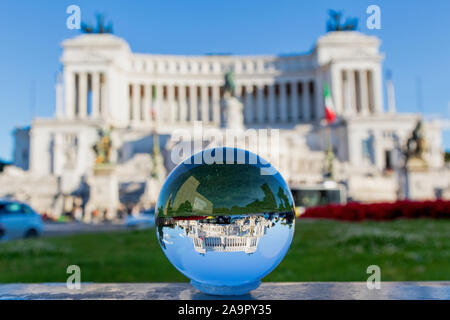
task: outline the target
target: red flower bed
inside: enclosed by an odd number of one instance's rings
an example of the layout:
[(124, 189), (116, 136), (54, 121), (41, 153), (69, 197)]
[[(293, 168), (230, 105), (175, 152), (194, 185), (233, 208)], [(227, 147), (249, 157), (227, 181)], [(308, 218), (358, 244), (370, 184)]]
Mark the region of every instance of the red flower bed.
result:
[(446, 219), (450, 218), (450, 201), (436, 200), (438, 201), (425, 201), (421, 202), (403, 201), (398, 201), (394, 203), (374, 203), (370, 204), (350, 203), (346, 205), (331, 205), (320, 207), (308, 208), (299, 218), (318, 218), (344, 220), (348, 221), (375, 220), (391, 220), (399, 218), (423, 218)]

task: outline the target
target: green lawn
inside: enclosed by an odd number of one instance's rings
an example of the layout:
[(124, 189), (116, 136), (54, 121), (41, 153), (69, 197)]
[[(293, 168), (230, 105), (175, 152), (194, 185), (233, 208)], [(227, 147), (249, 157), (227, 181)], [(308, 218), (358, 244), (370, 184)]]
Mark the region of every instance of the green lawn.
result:
[[(264, 281), (366, 281), (366, 267), (373, 264), (381, 266), (382, 281), (450, 280), (450, 220), (417, 220), (399, 220), (391, 222), (375, 222), (349, 223), (333, 221), (303, 220), (297, 222), (294, 241), (287, 255), (280, 265), (267, 277)], [(155, 229), (144, 231), (120, 232), (14, 241), (0, 244), (0, 283), (13, 282), (65, 282), (68, 276), (65, 272), (68, 265), (75, 264), (80, 266), (82, 271), (82, 281), (93, 282), (171, 282), (188, 281), (168, 261), (162, 252), (156, 239)]]

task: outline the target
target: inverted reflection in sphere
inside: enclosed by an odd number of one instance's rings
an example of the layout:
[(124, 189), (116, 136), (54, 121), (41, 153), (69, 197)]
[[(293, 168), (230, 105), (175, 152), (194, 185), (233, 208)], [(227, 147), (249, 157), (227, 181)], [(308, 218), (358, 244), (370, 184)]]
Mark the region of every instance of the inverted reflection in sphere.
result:
[(280, 262), (289, 248), (294, 233), (294, 203), (289, 189), (280, 174), (267, 163), (254, 154), (241, 149), (229, 148), (216, 148), (203, 151), (186, 160), (174, 169), (167, 179), (158, 198), (156, 214), (157, 234), (161, 246), (169, 261), (181, 272), (191, 280), (192, 285), (201, 291), (210, 294), (231, 295), (244, 294), (258, 287), (262, 278), (272, 271)]

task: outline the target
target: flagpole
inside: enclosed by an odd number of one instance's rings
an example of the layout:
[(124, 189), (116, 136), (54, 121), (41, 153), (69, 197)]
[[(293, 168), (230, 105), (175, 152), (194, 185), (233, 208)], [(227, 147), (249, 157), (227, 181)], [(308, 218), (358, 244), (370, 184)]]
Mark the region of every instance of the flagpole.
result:
[(327, 147), (326, 145), (325, 158), (325, 163), (324, 178), (330, 180), (334, 180), (334, 172), (333, 168), (334, 154), (332, 149), (331, 138), (331, 125), (335, 120), (336, 116), (329, 86), (328, 84), (325, 84), (324, 89), (324, 97), (325, 119), (327, 124), (325, 131), (326, 138), (325, 136)]
[(325, 178), (328, 178), (328, 180), (334, 180), (334, 172), (333, 167), (334, 153), (332, 149), (331, 140), (331, 125), (329, 122), (326, 127), (326, 134), (327, 146), (325, 154), (326, 170), (325, 174)]

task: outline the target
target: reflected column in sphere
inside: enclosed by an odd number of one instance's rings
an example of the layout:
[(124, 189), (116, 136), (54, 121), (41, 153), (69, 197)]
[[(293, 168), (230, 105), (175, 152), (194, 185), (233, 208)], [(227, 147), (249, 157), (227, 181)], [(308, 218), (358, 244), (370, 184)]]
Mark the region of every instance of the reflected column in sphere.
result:
[(157, 233), (160, 244), (169, 261), (181, 272), (190, 279), (194, 287), (203, 292), (210, 294), (229, 295), (244, 294), (258, 287), (262, 278), (272, 271), (280, 262), (287, 252), (293, 237), (295, 216), (293, 199), (288, 186), (277, 171), (272, 171), (272, 175), (262, 174), (269, 165), (250, 152), (244, 150), (231, 148), (217, 148), (210, 150), (206, 150), (186, 160), (175, 168), (165, 182), (157, 202), (156, 215)]

